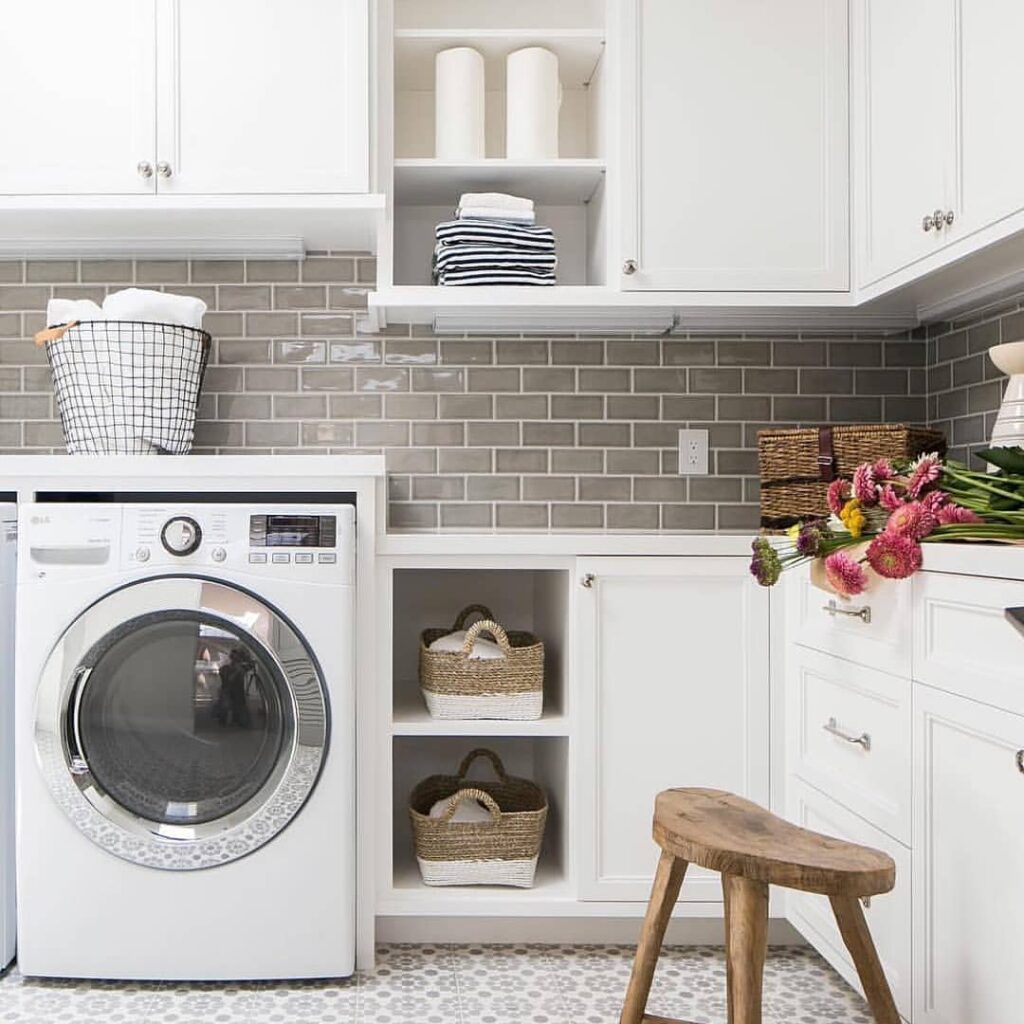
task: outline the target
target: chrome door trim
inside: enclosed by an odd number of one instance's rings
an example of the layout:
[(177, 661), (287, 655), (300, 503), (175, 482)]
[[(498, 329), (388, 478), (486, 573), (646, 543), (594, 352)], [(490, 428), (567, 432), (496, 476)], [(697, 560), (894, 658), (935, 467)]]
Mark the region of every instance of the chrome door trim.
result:
[[(227, 863), (249, 854), (277, 835), (297, 814), (315, 786), (326, 751), (328, 735), (328, 706), (324, 681), (313, 653), (293, 625), (261, 598), (226, 582), (191, 576), (158, 576), (129, 584), (107, 594), (81, 613), (58, 639), (43, 668), (37, 693), (35, 735), (37, 762), (56, 802), (79, 831), (110, 853), (139, 865), (166, 870), (195, 870)], [(259, 649), (275, 672), (282, 702), (286, 702), (292, 727), (284, 736), (281, 754), (270, 778), (250, 800), (226, 816), (199, 824), (171, 825), (144, 819), (118, 803), (101, 788), (84, 759), (76, 729), (78, 706), (91, 669), (90, 655), (103, 652), (111, 634), (136, 620), (176, 612), (198, 617), (229, 630)], [(254, 611), (272, 625), (266, 641), (251, 630), (249, 618)]]

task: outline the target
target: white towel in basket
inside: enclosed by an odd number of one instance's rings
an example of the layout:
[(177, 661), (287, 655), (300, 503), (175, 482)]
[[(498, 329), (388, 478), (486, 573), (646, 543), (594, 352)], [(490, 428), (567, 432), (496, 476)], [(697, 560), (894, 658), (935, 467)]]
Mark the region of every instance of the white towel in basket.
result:
[(76, 300), (55, 298), (48, 301), (46, 318), (48, 327), (61, 325), (76, 321), (89, 321), (106, 319), (100, 306), (91, 300)]
[[(479, 800), (471, 799), (463, 799), (457, 806), (451, 820), (453, 822), (480, 822), (489, 821), (491, 816), (490, 812)], [(429, 817), (434, 818), (442, 818), (451, 802), (452, 796), (436, 801), (431, 807)]]
[[(429, 650), (445, 653), (457, 653), (462, 651), (466, 635), (466, 630), (459, 630), (438, 638), (429, 645)], [(474, 642), (469, 658), (475, 660), (493, 660), (505, 657), (499, 645), (493, 641), (478, 636)]]
[(103, 319), (138, 321), (172, 324), (201, 329), (203, 316), (208, 308), (200, 298), (135, 288), (130, 288), (107, 295), (102, 307)]

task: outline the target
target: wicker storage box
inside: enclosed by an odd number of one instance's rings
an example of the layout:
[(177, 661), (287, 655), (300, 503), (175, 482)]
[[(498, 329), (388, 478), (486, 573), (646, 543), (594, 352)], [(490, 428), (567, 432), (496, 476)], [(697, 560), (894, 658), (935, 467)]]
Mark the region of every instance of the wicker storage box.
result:
[[(476, 749), (467, 754), (455, 775), (434, 775), (419, 783), (411, 793), (409, 809), (416, 855), (423, 881), (432, 886), (481, 884), (532, 887), (543, 838), (548, 805), (544, 791), (532, 781), (508, 776), (499, 757), (488, 749)], [(470, 799), (478, 800), (491, 813), (488, 821), (460, 822), (451, 820), (459, 804)], [(473, 762), (482, 755), (491, 761), (499, 780), (490, 782), (468, 781), (466, 776)], [(430, 811), (436, 801), (450, 799), (443, 817), (430, 817)]]
[[(497, 624), (489, 607), (471, 604), (460, 613), (451, 629), (431, 629), (424, 631), (421, 637), (419, 668), (421, 690), (431, 717), (450, 720), (481, 719), (530, 720), (541, 718), (543, 706), (544, 646), (533, 634), (521, 631), (507, 631)], [(429, 647), (435, 641), (452, 632), (462, 630), (473, 613), (484, 617), (467, 630), (462, 650), (458, 652), (431, 651)], [(495, 659), (474, 659), (469, 656), (475, 641), (482, 634), (491, 634), (505, 656)]]
[(761, 526), (772, 529), (786, 528), (800, 521), (828, 516), (827, 493), (829, 483), (838, 476), (849, 477), (859, 464), (885, 457), (895, 461), (912, 458), (924, 452), (937, 452), (944, 455), (946, 448), (945, 435), (939, 431), (899, 424), (868, 424), (804, 429), (760, 431), (758, 435), (761, 506)]

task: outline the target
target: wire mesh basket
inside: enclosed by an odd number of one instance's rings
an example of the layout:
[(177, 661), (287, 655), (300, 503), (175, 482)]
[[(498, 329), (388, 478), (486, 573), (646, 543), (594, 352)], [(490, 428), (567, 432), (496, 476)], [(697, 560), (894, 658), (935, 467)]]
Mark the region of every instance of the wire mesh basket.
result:
[(58, 409), (68, 452), (74, 454), (184, 454), (190, 451), (193, 441), (197, 404), (211, 344), (210, 334), (200, 329), (177, 325), (135, 321), (83, 321), (41, 332), (52, 374)]

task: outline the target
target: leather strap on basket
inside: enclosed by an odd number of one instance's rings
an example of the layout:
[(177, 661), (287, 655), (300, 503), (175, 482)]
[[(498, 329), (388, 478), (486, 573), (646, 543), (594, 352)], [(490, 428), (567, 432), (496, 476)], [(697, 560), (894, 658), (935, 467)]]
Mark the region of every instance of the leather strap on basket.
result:
[(453, 626), (453, 631), (458, 631), (464, 629), (467, 620), (473, 613), (479, 613), (485, 620), (494, 620), (494, 615), (488, 607), (481, 604), (473, 604), (464, 608), (457, 617)]
[(44, 329), (37, 332), (34, 336), (35, 344), (40, 347), (52, 341), (57, 341), (61, 339), (67, 331), (77, 325), (79, 321), (70, 321), (69, 323)]
[(464, 800), (473, 798), (486, 807), (490, 814), (490, 824), (497, 824), (501, 818), (501, 809), (492, 796), (483, 790), (474, 788), (461, 788), (453, 794), (439, 820), (447, 823), (451, 821), (458, 807)]
[(833, 428), (825, 426), (818, 429), (818, 455), (817, 459), (819, 471), (819, 479), (823, 482), (832, 482), (835, 477), (835, 457), (833, 443)]
[(481, 633), (490, 633), (507, 658), (512, 652), (512, 648), (506, 632), (500, 625), (490, 619), (482, 619), (475, 623), (466, 633), (461, 652), (464, 658), (469, 658), (476, 640)]
[(474, 761), (480, 757), (485, 757), (490, 761), (499, 780), (504, 784), (509, 780), (500, 757), (494, 752), (486, 748), (476, 748), (468, 753), (461, 762), (457, 774), (460, 779), (465, 779)]

